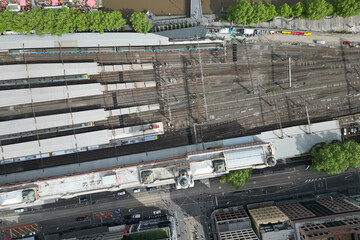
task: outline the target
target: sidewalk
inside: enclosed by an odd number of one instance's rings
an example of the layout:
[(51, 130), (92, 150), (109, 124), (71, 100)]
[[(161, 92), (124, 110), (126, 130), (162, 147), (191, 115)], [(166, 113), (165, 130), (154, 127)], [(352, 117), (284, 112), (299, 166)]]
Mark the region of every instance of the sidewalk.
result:
[[(343, 31), (355, 33), (360, 33), (360, 15), (357, 16), (346, 18), (339, 17), (323, 19), (315, 21), (296, 18), (297, 19), (287, 19), (279, 17), (275, 17), (271, 22), (262, 22), (258, 24), (252, 24), (246, 27), (257, 28), (262, 28), (280, 30), (294, 30), (299, 31), (322, 32), (326, 32), (331, 33), (337, 31)], [(233, 24), (229, 22), (214, 21), (215, 17), (214, 15), (208, 15), (202, 18), (201, 23), (210, 27), (244, 27), (240, 24)]]

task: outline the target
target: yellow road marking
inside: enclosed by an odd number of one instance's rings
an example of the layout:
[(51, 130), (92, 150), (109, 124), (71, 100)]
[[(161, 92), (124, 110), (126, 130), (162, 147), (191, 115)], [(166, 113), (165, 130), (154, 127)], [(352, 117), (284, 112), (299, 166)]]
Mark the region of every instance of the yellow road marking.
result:
[(32, 232), (32, 230), (28, 229), (30, 228), (24, 227), (25, 228), (30, 232)]
[[(15, 229), (11, 229), (11, 230), (16, 232), (16, 233), (20, 235), (18, 236), (22, 236), (22, 234)], [(16, 235), (15, 234), (15, 236), (16, 236)]]
[(17, 228), (20, 230), (24, 232), (25, 233), (29, 233), (26, 231), (22, 228)]

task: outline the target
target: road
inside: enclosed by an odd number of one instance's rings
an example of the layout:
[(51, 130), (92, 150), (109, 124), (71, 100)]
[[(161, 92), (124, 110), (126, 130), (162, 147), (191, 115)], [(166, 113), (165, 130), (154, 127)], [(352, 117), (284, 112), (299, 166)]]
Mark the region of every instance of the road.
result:
[[(253, 176), (245, 186), (238, 190), (227, 184), (220, 183), (218, 179), (205, 180), (196, 182), (195, 187), (185, 190), (176, 190), (171, 186), (148, 192), (144, 189), (139, 193), (127, 192), (125, 196), (118, 196), (114, 193), (108, 192), (84, 196), (89, 199), (89, 203), (79, 203), (78, 199), (61, 200), (56, 203), (48, 204), (31, 209), (26, 209), (25, 213), (17, 214), (11, 211), (1, 211), (2, 229), (17, 226), (34, 223), (40, 224), (44, 233), (55, 232), (65, 232), (70, 229), (79, 229), (89, 226), (97, 226), (109, 223), (125, 223), (124, 216), (139, 213), (144, 217), (152, 215), (153, 210), (160, 209), (177, 218), (177, 230), (180, 235), (180, 239), (194, 239), (195, 228), (200, 239), (209, 239), (210, 214), (216, 208), (246, 204), (265, 201), (293, 198), (299, 198), (305, 195), (315, 195), (329, 192), (340, 191), (344, 192), (351, 188), (357, 188), (360, 182), (358, 172), (349, 172), (339, 175), (328, 177), (323, 174), (306, 171), (304, 166), (296, 166), (282, 172), (270, 170), (261, 176)], [(94, 217), (95, 212), (99, 215), (107, 212), (111, 213), (116, 209), (120, 209), (122, 215), (98, 219)], [(84, 214), (90, 216), (89, 220), (78, 222), (74, 218)]]
[[(0, 108), (1, 120), (5, 120), (40, 115), (99, 108), (117, 108), (157, 103), (162, 107), (159, 112), (146, 112), (119, 117), (111, 117), (107, 121), (95, 122), (95, 128), (84, 128), (80, 130), (71, 130), (68, 134), (90, 131), (97, 129), (109, 129), (158, 121), (162, 121), (169, 124), (164, 135), (157, 141), (124, 146), (117, 146), (106, 149), (57, 157), (45, 158), (25, 163), (4, 164), (0, 169), (1, 174), (48, 167), (138, 152), (185, 145), (193, 143), (254, 134), (276, 128), (281, 124), (283, 127), (307, 123), (305, 106), (308, 107), (310, 117), (312, 122), (331, 119), (336, 117), (359, 112), (359, 95), (360, 50), (355, 48), (312, 46), (305, 44), (292, 45), (270, 41), (259, 43), (235, 43), (237, 51), (233, 52), (233, 44), (227, 44), (224, 49), (214, 50), (186, 51), (109, 53), (79, 54), (30, 55), (18, 56), (0, 55), (1, 64), (55, 62), (96, 61), (100, 64), (157, 63), (167, 63), (167, 67), (159, 67), (152, 70), (117, 73), (104, 73), (97, 76), (90, 76), (90, 82), (99, 82), (103, 84), (119, 82), (156, 81), (158, 87), (151, 88), (110, 92), (106, 92), (102, 95), (68, 100), (20, 105), (13, 108)], [(292, 58), (292, 87), (290, 88), (288, 77), (288, 57)], [(35, 135), (26, 140), (53, 137), (49, 134)], [(2, 145), (10, 144), (20, 139), (2, 139)], [(234, 53), (238, 61), (233, 62)]]

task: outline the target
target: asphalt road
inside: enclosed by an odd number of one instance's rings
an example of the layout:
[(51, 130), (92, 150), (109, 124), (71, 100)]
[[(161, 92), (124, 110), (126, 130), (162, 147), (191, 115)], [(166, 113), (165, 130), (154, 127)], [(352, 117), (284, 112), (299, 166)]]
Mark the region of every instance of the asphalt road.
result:
[[(337, 191), (344, 192), (351, 188), (357, 188), (360, 182), (359, 174), (355, 172), (348, 172), (340, 175), (328, 177), (323, 174), (306, 171), (304, 166), (299, 166), (281, 172), (270, 170), (259, 176), (253, 176), (245, 186), (238, 190), (227, 184), (220, 183), (218, 179), (205, 180), (196, 182), (195, 187), (185, 190), (176, 190), (171, 186), (148, 192), (144, 189), (139, 193), (127, 192), (125, 196), (118, 196), (114, 193), (106, 192), (98, 194), (83, 196), (90, 200), (86, 203), (79, 203), (78, 199), (61, 200), (56, 203), (48, 204), (31, 209), (26, 209), (25, 213), (17, 214), (11, 211), (1, 211), (2, 229), (36, 223), (40, 225), (44, 233), (55, 232), (65, 232), (69, 230), (81, 229), (90, 226), (97, 226), (109, 224), (121, 224), (127, 221), (122, 217), (139, 213), (144, 217), (152, 215), (154, 210), (160, 209), (177, 218), (177, 230), (181, 239), (194, 239), (195, 235), (201, 239), (210, 239), (210, 214), (216, 208), (273, 200), (292, 198), (299, 198), (304, 195), (317, 195)], [(122, 216), (115, 215), (103, 218), (95, 218), (94, 214), (103, 215), (107, 212), (112, 213), (119, 208)], [(82, 215), (88, 215), (90, 219), (80, 222), (76, 221), (75, 218)]]
[[(215, 50), (187, 51), (115, 53), (37, 55), (15, 56), (0, 55), (0, 63), (68, 62), (81, 61), (97, 61), (102, 64), (150, 63), (148, 62), (167, 63), (167, 67), (152, 70), (124, 72), (121, 80), (118, 73), (106, 73), (91, 77), (91, 81), (105, 83), (144, 81), (157, 81), (157, 87), (104, 93), (104, 95), (60, 101), (21, 105), (11, 108), (0, 108), (2, 120), (19, 117), (29, 117), (57, 111), (67, 112), (98, 108), (116, 108), (157, 103), (162, 107), (160, 111), (128, 115), (121, 118), (114, 117), (102, 122), (95, 122), (95, 128), (85, 128), (80, 131), (91, 131), (95, 129), (114, 128), (158, 121), (162, 121), (172, 125), (160, 139), (155, 142), (150, 142), (58, 157), (46, 158), (26, 163), (15, 163), (0, 167), (0, 173), (3, 174), (91, 160), (143, 151), (149, 151), (164, 148), (185, 145), (193, 143), (254, 134), (279, 127), (281, 122), (282, 127), (306, 123), (305, 105), (307, 105), (312, 122), (331, 119), (336, 117), (359, 112), (359, 67), (360, 50), (355, 48), (331, 48), (319, 46), (299, 45), (290, 45), (286, 43), (269, 42), (257, 44), (236, 43), (237, 52), (233, 52), (233, 44), (227, 44), (225, 49)], [(288, 57), (292, 57), (292, 87), (290, 88), (288, 78)], [(232, 62), (235, 54), (238, 61)], [(6, 139), (1, 144), (9, 144)], [(34, 134), (33, 141), (38, 138)]]

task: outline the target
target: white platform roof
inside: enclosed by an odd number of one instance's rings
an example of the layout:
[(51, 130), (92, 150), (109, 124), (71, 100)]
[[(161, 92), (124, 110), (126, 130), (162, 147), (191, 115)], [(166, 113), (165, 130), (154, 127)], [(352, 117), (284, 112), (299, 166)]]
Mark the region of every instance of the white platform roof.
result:
[(74, 34), (64, 34), (60, 36), (55, 36), (48, 34), (42, 36), (38, 36), (34, 34), (30, 35), (3, 35), (0, 39), (0, 50), (31, 48), (57, 48), (61, 46), (62, 48), (69, 47), (96, 47), (131, 46), (160, 45), (169, 45), (169, 38), (150, 33), (146, 34), (132, 33), (105, 33), (101, 34), (97, 33), (76, 33)]
[(99, 83), (90, 83), (92, 84), (80, 85), (59, 86), (38, 88), (26, 89), (20, 89), (6, 90), (0, 91), (0, 107), (10, 106), (22, 104), (27, 104), (32, 103), (43, 102), (73, 98), (89, 96), (98, 95), (102, 95), (101, 86)]
[(37, 141), (18, 143), (7, 145), (3, 145), (1, 151), (1, 159), (5, 160), (10, 159), (17, 159), (23, 157), (39, 155), (37, 157), (43, 156), (44, 158), (49, 153), (55, 155), (59, 155), (84, 150), (81, 148), (94, 147), (96, 148), (100, 145), (109, 144), (111, 139), (119, 139), (134, 138), (149, 135), (156, 135), (163, 134), (164, 131), (162, 122), (155, 122), (157, 123), (147, 124), (137, 126), (121, 128), (117, 128), (113, 130), (103, 130), (59, 137), (44, 139)]
[(312, 124), (311, 125), (311, 135), (308, 125), (301, 125), (293, 127), (285, 128), (283, 130), (283, 134), (284, 138), (282, 140), (280, 130), (268, 131), (254, 136), (254, 140), (260, 140), (266, 142), (271, 142), (275, 151), (275, 159), (282, 159), (296, 156), (308, 152), (315, 144), (324, 142), (329, 143), (335, 140), (341, 141), (341, 131), (339, 123), (336, 119), (335, 121), (330, 121)]
[(19, 157), (37, 155), (41, 153), (44, 157), (47, 153), (53, 152), (71, 150), (77, 149), (89, 146), (91, 146), (109, 143), (108, 130), (102, 130), (98, 131), (73, 135), (59, 137), (39, 140), (40, 141), (34, 141), (14, 144), (8, 145), (4, 145), (1, 154), (2, 159), (18, 158)]
[(94, 74), (98, 74), (101, 69), (102, 68), (98, 67), (96, 62), (87, 62), (83, 63), (53, 63), (31, 64), (24, 64), (4, 65), (0, 65), (0, 81), (4, 80), (19, 79), (35, 78), (55, 76), (75, 75), (86, 74), (92, 75)]
[(58, 127), (65, 126), (70, 126), (73, 124), (89, 123), (87, 122), (106, 120), (105, 111), (102, 109), (97, 109), (95, 110), (84, 111), (76, 112), (50, 115), (31, 118), (20, 119), (0, 122), (0, 135), (6, 135), (38, 130)]
[(229, 171), (260, 164), (264, 164), (265, 160), (265, 155), (263, 147), (256, 147), (252, 148), (247, 148), (239, 150), (227, 151), (223, 152), (226, 160), (226, 165)]

